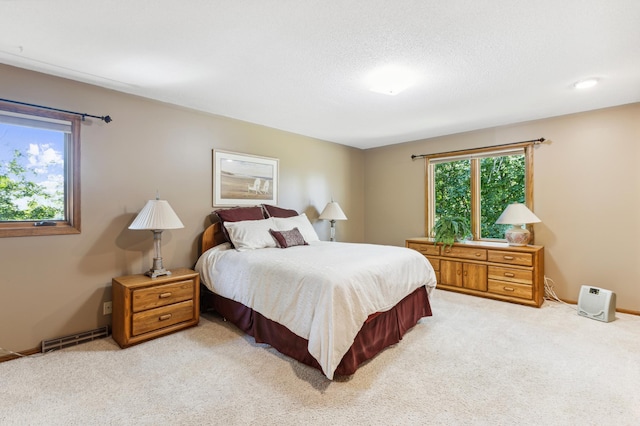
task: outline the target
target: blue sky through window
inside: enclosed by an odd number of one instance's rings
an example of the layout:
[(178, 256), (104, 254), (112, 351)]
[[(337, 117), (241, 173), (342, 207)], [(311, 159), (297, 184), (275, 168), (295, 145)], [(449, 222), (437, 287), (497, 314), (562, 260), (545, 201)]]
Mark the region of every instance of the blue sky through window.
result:
[[(39, 184), (47, 194), (53, 195), (58, 194), (64, 194), (64, 159), (65, 133), (60, 131), (0, 123), (0, 174), (6, 174), (8, 164), (13, 158), (16, 150), (22, 153), (17, 163), (26, 169), (25, 178), (29, 181)], [(24, 209), (28, 200), (16, 200), (15, 204)], [(40, 198), (37, 202), (44, 205), (52, 205), (51, 201)], [(13, 179), (17, 176), (8, 176)]]

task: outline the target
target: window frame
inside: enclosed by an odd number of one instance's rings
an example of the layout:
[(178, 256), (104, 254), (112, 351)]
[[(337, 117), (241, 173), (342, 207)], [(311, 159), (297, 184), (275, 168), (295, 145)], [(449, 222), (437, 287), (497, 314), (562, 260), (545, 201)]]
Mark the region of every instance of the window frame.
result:
[(53, 111), (25, 105), (19, 105), (0, 101), (0, 110), (33, 116), (69, 121), (71, 126), (70, 142), (65, 144), (65, 218), (61, 220), (53, 220), (55, 226), (35, 226), (35, 221), (22, 221), (0, 222), (0, 238), (7, 237), (36, 236), (79, 234), (81, 230), (81, 201), (80, 132), (81, 118), (77, 115), (63, 112)]
[[(425, 155), (425, 236), (433, 237), (432, 230), (435, 223), (435, 179), (434, 174), (436, 162), (431, 161), (446, 159), (452, 161), (467, 159), (471, 159), (471, 174), (470, 178), (471, 192), (471, 228), (473, 241), (483, 241), (506, 242), (507, 239), (480, 238), (481, 228), (480, 171), (479, 160), (486, 157), (512, 154), (521, 149), (524, 153), (525, 167), (525, 205), (533, 211), (533, 142), (526, 142), (497, 147), (487, 147)], [(527, 223), (526, 228), (531, 232), (530, 244), (534, 244), (533, 226)]]

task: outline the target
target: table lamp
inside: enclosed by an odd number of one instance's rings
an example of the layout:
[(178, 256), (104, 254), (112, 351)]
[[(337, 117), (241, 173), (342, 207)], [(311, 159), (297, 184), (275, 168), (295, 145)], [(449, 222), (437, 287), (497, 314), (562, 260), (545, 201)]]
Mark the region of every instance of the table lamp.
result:
[(128, 229), (137, 230), (151, 230), (154, 235), (154, 240), (155, 254), (152, 268), (144, 274), (154, 278), (165, 275), (171, 275), (171, 272), (163, 267), (161, 251), (161, 235), (164, 229), (173, 229), (184, 228), (184, 226), (169, 204), (166, 200), (160, 200), (157, 196), (155, 200), (149, 200), (134, 220)]
[(333, 201), (333, 200), (327, 204), (320, 215), (318, 219), (325, 220), (329, 220), (331, 224), (331, 233), (330, 240), (335, 242), (335, 222), (338, 220), (347, 220), (346, 216), (340, 207), (338, 203)]
[(513, 226), (505, 231), (505, 237), (510, 246), (524, 246), (528, 244), (530, 237), (530, 232), (524, 227), (522, 225), (530, 223), (538, 223), (542, 221), (522, 203), (514, 203), (507, 206), (506, 208), (495, 223), (498, 224), (509, 224)]

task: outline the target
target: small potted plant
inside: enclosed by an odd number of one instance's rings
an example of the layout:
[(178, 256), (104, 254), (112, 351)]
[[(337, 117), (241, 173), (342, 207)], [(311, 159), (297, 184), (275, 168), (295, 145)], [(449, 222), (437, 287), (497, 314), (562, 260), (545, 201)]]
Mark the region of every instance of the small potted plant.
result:
[(436, 222), (433, 228), (434, 244), (441, 243), (446, 247), (450, 247), (457, 241), (461, 241), (472, 235), (468, 219), (463, 217), (449, 216), (441, 216)]

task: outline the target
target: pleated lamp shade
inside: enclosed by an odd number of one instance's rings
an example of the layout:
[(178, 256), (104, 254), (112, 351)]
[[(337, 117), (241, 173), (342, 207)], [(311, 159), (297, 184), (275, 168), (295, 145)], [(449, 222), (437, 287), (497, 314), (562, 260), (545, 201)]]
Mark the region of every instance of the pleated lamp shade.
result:
[(318, 219), (325, 220), (347, 220), (346, 216), (337, 202), (331, 201), (325, 207), (321, 213)]
[(129, 227), (129, 229), (136, 230), (159, 230), (185, 228), (184, 226), (174, 211), (166, 200), (156, 200), (149, 200)]

